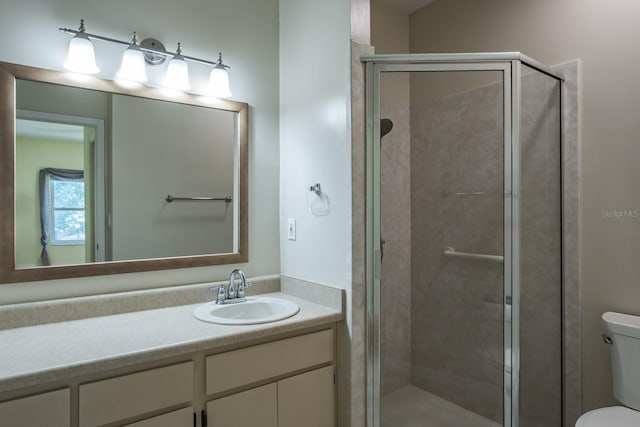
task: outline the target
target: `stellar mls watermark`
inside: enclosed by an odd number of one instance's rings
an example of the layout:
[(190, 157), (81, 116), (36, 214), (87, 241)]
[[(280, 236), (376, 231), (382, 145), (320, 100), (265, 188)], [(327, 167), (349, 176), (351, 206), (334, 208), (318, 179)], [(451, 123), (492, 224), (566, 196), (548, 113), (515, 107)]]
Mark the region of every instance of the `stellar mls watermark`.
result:
[(631, 218), (640, 218), (640, 209), (627, 209), (623, 210), (611, 209), (603, 209), (601, 212), (601, 218), (618, 218), (622, 219)]

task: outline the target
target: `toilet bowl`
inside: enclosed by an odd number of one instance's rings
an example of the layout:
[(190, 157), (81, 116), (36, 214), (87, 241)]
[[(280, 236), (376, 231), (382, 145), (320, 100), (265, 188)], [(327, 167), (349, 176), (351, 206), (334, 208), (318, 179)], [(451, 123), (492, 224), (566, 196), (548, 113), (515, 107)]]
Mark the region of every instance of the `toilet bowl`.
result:
[(614, 407), (609, 407), (596, 409), (583, 414), (578, 420), (575, 426), (578, 427), (636, 427), (640, 426), (640, 412), (621, 406), (616, 406)]
[(610, 312), (602, 314), (606, 332), (604, 336), (606, 344), (610, 344), (614, 392), (615, 398), (624, 405), (597, 409), (585, 413), (577, 420), (576, 427), (640, 427), (640, 317)]

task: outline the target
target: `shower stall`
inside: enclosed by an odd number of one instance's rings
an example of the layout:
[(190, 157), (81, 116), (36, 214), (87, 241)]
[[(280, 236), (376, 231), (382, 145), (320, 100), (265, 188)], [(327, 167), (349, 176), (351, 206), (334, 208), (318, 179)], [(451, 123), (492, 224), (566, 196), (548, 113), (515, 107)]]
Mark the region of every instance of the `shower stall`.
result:
[(367, 415), (369, 427), (477, 427), (492, 426), (525, 427), (559, 427), (563, 426), (562, 268), (561, 78), (547, 67), (517, 52), (515, 53), (376, 55), (361, 58), (366, 65), (367, 127)]

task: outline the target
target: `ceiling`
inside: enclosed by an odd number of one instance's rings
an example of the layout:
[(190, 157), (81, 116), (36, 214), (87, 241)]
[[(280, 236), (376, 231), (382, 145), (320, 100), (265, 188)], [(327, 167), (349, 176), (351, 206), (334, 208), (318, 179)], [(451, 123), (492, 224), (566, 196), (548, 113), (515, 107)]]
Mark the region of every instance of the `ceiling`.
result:
[(398, 9), (403, 11), (409, 14), (425, 6), (430, 3), (436, 0), (383, 0), (384, 2), (397, 8)]
[(31, 138), (70, 142), (84, 142), (84, 127), (80, 126), (46, 122), (21, 119), (16, 119), (16, 134), (20, 136)]

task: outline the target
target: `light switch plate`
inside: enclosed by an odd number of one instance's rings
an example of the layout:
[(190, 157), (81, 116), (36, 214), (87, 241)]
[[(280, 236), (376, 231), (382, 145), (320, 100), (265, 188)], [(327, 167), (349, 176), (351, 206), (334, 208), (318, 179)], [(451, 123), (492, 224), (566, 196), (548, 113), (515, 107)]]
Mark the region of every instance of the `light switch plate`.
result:
[(288, 218), (288, 222), (287, 235), (289, 240), (295, 241), (296, 239), (296, 219), (294, 218)]

